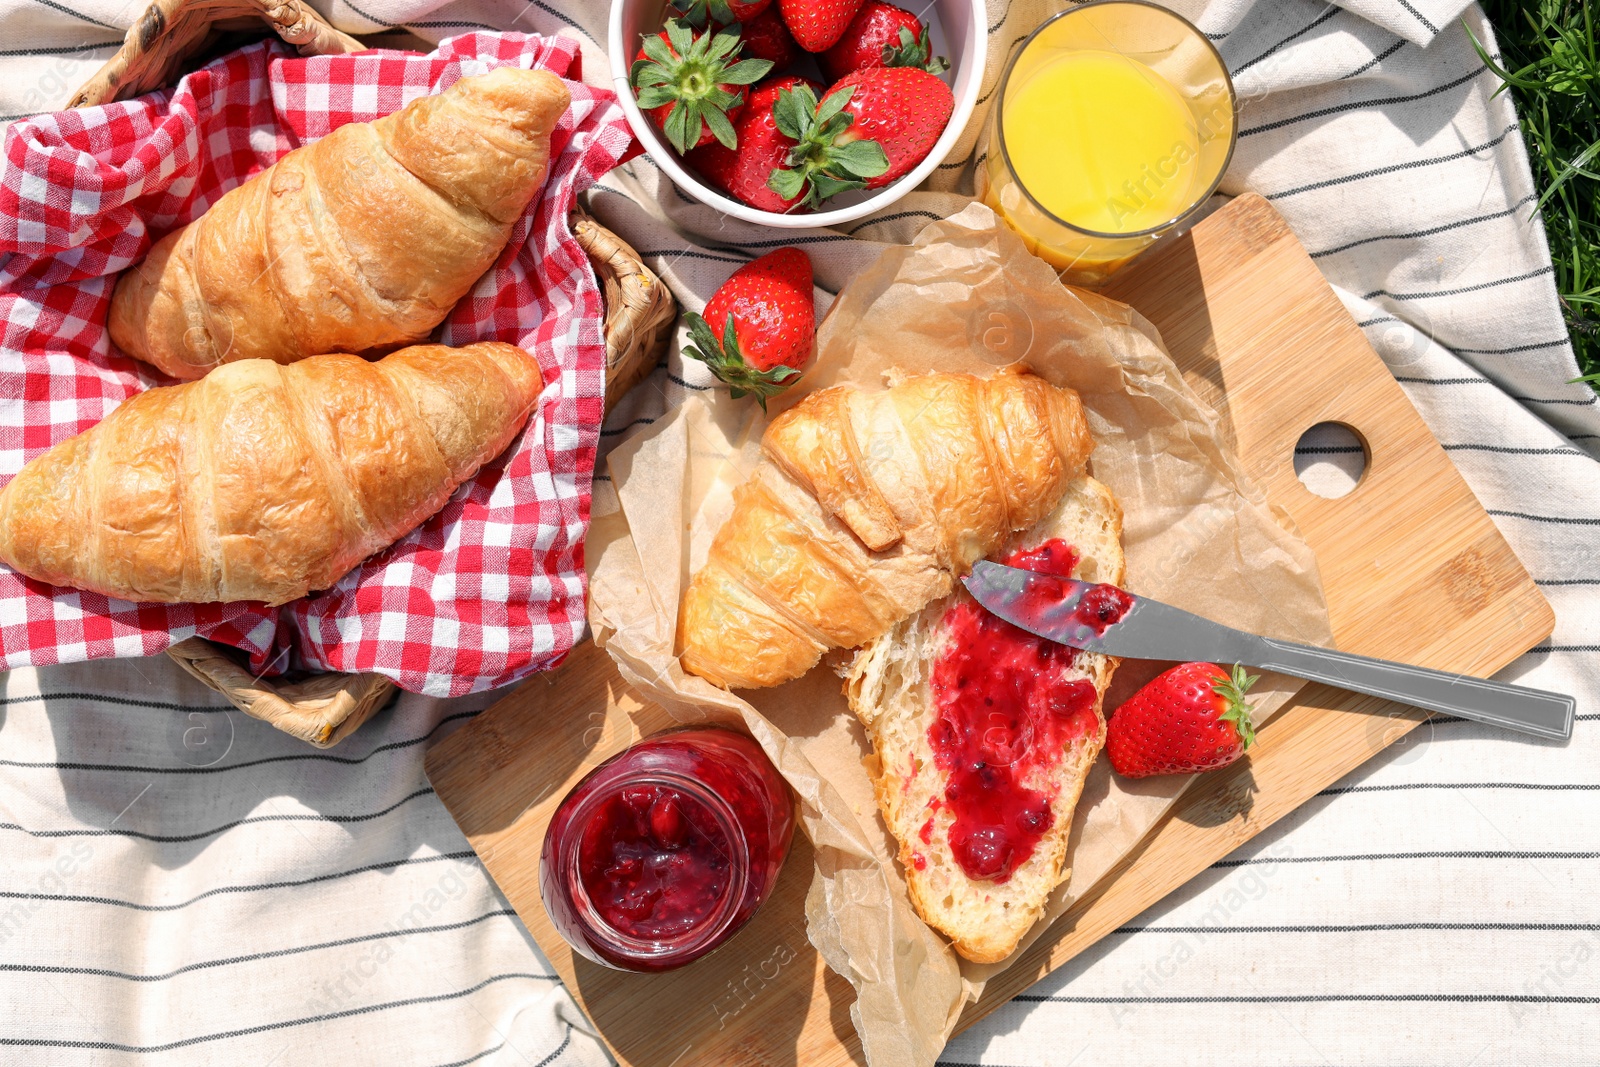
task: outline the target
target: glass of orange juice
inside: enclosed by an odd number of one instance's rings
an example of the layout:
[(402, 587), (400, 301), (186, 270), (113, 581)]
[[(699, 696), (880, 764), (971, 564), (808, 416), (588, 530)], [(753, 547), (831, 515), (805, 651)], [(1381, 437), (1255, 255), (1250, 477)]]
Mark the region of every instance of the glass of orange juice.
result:
[(1184, 221), (1216, 191), (1232, 154), (1237, 132), (1235, 95), (1227, 70), (1213, 45), (1187, 19), (1142, 0), (1092, 0), (1048, 19), (1028, 37), (1001, 78), (979, 193), (1023, 238), (1030, 250), (1056, 267), (1066, 282), (1095, 286), (1143, 249)]

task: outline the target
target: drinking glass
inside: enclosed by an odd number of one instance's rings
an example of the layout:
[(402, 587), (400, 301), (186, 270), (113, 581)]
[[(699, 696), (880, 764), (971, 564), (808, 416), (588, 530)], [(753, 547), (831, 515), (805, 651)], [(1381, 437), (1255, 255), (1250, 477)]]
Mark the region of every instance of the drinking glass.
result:
[(1186, 19), (1145, 0), (1092, 0), (1051, 17), (1028, 37), (1003, 73), (990, 126), (986, 164), (980, 171), (980, 195), (1023, 239), (1030, 250), (1056, 267), (1065, 282), (1093, 287), (1163, 235), (1182, 225), (1218, 188), (1237, 138), (1236, 101), (1228, 70), (1211, 42)]

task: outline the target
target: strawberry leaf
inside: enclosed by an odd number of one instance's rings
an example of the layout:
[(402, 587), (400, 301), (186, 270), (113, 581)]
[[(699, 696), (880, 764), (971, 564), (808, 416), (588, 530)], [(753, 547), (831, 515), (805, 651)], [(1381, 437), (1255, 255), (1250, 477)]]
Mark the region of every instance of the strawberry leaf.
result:
[(781, 91), (773, 106), (774, 121), (779, 132), (792, 139), (798, 140), (804, 136), (811, 114), (817, 106), (816, 99), (808, 87), (802, 85)]
[(731, 150), (737, 148), (737, 138), (734, 128), (722, 110), (714, 108), (706, 108), (703, 114), (703, 120), (712, 133), (721, 144)]
[(825, 124), (835, 116), (841, 113), (855, 92), (855, 86), (850, 86), (826, 96), (815, 109), (815, 121), (820, 124)]
[(668, 78), (668, 73), (665, 68), (647, 59), (638, 59), (631, 65), (629, 74), (630, 82), (634, 87), (659, 85), (664, 83)]
[(1227, 701), (1229, 706), (1218, 716), (1220, 721), (1233, 723), (1240, 739), (1241, 747), (1247, 750), (1254, 741), (1255, 733), (1251, 719), (1253, 706), (1244, 699), (1249, 690), (1259, 679), (1260, 675), (1248, 676), (1241, 664), (1235, 664), (1230, 677), (1219, 681), (1213, 687), (1213, 692)]
[(791, 200), (801, 195), (804, 190), (806, 179), (798, 172), (791, 169), (779, 168), (772, 173), (767, 182), (768, 187), (785, 200)]
[(711, 21), (726, 25), (735, 21), (732, 11), (726, 0), (691, 0), (686, 4), (673, 3), (674, 9), (680, 12), (680, 18), (697, 28), (705, 28)]
[(678, 61), (668, 44), (657, 35), (650, 35), (643, 40), (642, 49), (649, 59), (665, 68), (669, 68)]
[(920, 38), (914, 38), (908, 27), (901, 27), (898, 34), (898, 43), (887, 43), (883, 46), (882, 63), (884, 67), (916, 67), (937, 75), (949, 69), (949, 62), (943, 57), (930, 58), (931, 48), (927, 27), (923, 29)]
[(739, 48), (741, 41), (738, 26), (722, 30), (713, 37), (706, 55), (710, 59), (721, 59), (729, 56)]
[(640, 47), (646, 59), (636, 60), (630, 69), (630, 82), (640, 108), (654, 113), (666, 108), (665, 114), (656, 118), (668, 143), (682, 155), (696, 147), (707, 132), (731, 150), (737, 148), (737, 138), (727, 111), (741, 103), (744, 97), (735, 87), (753, 83), (770, 71), (773, 65), (769, 60), (738, 58), (741, 42), (736, 31), (695, 33), (690, 23), (676, 18), (665, 23), (666, 42), (657, 34), (646, 37)]
[(686, 5), (674, 3), (672, 7), (677, 17), (697, 28), (704, 28), (709, 20), (708, 4), (704, 0), (694, 0)]
[(767, 370), (760, 370), (749, 364), (742, 353), (736, 332), (734, 315), (730, 312), (726, 318), (722, 339), (717, 339), (710, 325), (702, 316), (689, 312), (684, 316), (693, 344), (684, 346), (682, 354), (704, 362), (713, 375), (729, 387), (731, 396), (735, 399), (752, 393), (765, 412), (767, 399), (782, 391), (790, 379), (801, 374), (797, 369), (780, 365)]
[[(668, 20), (664, 27), (672, 50), (680, 57), (689, 58), (689, 54), (697, 42), (704, 39), (708, 35), (702, 34), (697, 37), (686, 23), (676, 20)], [(659, 37), (654, 38), (659, 42)]]
[(719, 358), (722, 354), (722, 346), (703, 317), (692, 312), (685, 314), (684, 319), (695, 347), (685, 347), (684, 353), (709, 364), (713, 360), (707, 356), (707, 352)]
[(669, 91), (660, 85), (643, 87), (638, 92), (637, 101), (640, 108), (644, 110), (651, 110), (672, 102), (677, 98)]
[(825, 200), (844, 191), (865, 188), (865, 182), (853, 179), (842, 179), (836, 178), (824, 172), (817, 172), (812, 175), (812, 185), (817, 201)]
[(871, 139), (844, 139), (856, 119), (846, 110), (854, 86), (829, 95), (820, 105), (809, 88), (802, 85), (782, 91), (773, 106), (774, 122), (780, 132), (796, 141), (786, 156), (787, 169), (779, 168), (769, 177), (768, 186), (786, 199), (802, 198), (812, 207), (843, 191), (865, 187), (866, 181), (888, 172), (889, 163), (882, 145)]
[(748, 59), (738, 61), (723, 71), (719, 77), (720, 84), (744, 85), (752, 84), (766, 75), (773, 67), (773, 61), (762, 59)]
[(833, 159), (844, 169), (861, 178), (870, 178), (879, 176), (888, 170), (889, 164), (885, 150), (878, 142), (871, 140), (857, 140), (838, 145), (833, 152)]
[(675, 103), (666, 118), (663, 131), (671, 145), (680, 153), (686, 154), (696, 146), (700, 133), (698, 122), (691, 127), (689, 120), (691, 107), (688, 103), (681, 101)]
[(845, 112), (827, 119), (815, 132), (814, 136), (826, 143), (831, 142), (847, 129), (853, 122), (854, 117), (851, 113)]

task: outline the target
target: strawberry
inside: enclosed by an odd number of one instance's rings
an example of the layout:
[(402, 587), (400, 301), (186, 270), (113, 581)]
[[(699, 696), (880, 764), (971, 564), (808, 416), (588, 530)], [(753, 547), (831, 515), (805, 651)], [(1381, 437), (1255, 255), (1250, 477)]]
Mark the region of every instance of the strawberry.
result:
[(732, 149), (737, 143), (733, 124), (744, 101), (738, 87), (756, 82), (771, 70), (771, 61), (739, 58), (740, 38), (734, 30), (694, 32), (687, 23), (670, 19), (661, 33), (646, 38), (630, 70), (630, 82), (640, 107), (648, 112), (679, 154), (715, 140)]
[(771, 5), (771, 0), (755, 0), (748, 2), (741, 0), (671, 0), (671, 6), (680, 13), (682, 19), (697, 28), (705, 28), (710, 22), (720, 26), (728, 26), (735, 23), (744, 23), (765, 11)]
[(821, 52), (831, 47), (843, 37), (863, 0), (777, 0), (777, 5), (784, 22), (800, 47), (811, 52)]
[(849, 106), (857, 119), (845, 136), (861, 140), (871, 139), (881, 144), (889, 159), (889, 170), (866, 183), (868, 188), (880, 188), (905, 175), (926, 157), (948, 123), (954, 107), (953, 93), (942, 79), (924, 70), (906, 67), (884, 67), (856, 71), (837, 82), (828, 90), (830, 95), (851, 87), (856, 89)]
[(1115, 771), (1129, 778), (1207, 771), (1236, 761), (1254, 740), (1250, 705), (1244, 700), (1247, 692), (1260, 676), (1247, 676), (1242, 666), (1235, 665), (1231, 675), (1212, 663), (1188, 663), (1167, 670), (1138, 691), (1115, 711), (1107, 728), (1106, 749)]
[(782, 71), (794, 63), (798, 57), (798, 49), (792, 37), (775, 10), (769, 9), (754, 17), (743, 21), (739, 28), (745, 57), (772, 61), (774, 71)]
[(694, 169), (739, 201), (761, 210), (783, 213), (800, 206), (801, 196), (783, 198), (768, 185), (773, 174), (782, 167), (795, 143), (777, 130), (773, 109), (776, 101), (785, 90), (803, 87), (814, 96), (820, 86), (805, 79), (791, 76), (771, 79), (755, 87), (751, 92), (748, 104), (736, 127), (738, 147), (732, 150), (719, 143), (709, 144), (690, 153), (687, 160)]
[(942, 57), (932, 57), (928, 31), (913, 13), (880, 0), (865, 0), (842, 38), (818, 57), (820, 67), (829, 81), (835, 81), (857, 70), (875, 67), (917, 67), (938, 75), (948, 69), (948, 62)]
[[(811, 358), (815, 337), (812, 264), (805, 252), (792, 246), (775, 250), (739, 268), (713, 296), (706, 306), (704, 317), (690, 313), (684, 315), (694, 344), (683, 349), (685, 355), (704, 361), (717, 378), (728, 385), (734, 399), (753, 393), (764, 410), (767, 399), (791, 385)], [(713, 327), (721, 330), (720, 341)]]
[(834, 84), (820, 102), (803, 86), (781, 94), (773, 110), (778, 131), (794, 141), (784, 168), (774, 174), (768, 184), (785, 200), (799, 198), (814, 205), (846, 189), (877, 189), (905, 175), (930, 153), (949, 120), (955, 103), (950, 89), (940, 78), (924, 70), (907, 67), (881, 67), (855, 71)]

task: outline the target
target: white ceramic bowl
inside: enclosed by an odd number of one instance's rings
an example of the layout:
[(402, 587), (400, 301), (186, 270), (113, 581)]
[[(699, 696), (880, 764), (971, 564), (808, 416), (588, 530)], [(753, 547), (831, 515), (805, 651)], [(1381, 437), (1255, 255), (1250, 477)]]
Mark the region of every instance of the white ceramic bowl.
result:
[(612, 0), (608, 33), (608, 51), (615, 88), (635, 136), (676, 185), (694, 199), (741, 220), (781, 228), (831, 227), (886, 209), (929, 176), (949, 154), (973, 112), (982, 81), (986, 56), (986, 12), (984, 0), (936, 0), (921, 20), (928, 26), (933, 54), (947, 57), (952, 67), (943, 77), (953, 86), (954, 108), (950, 121), (928, 156), (903, 178), (880, 190), (843, 193), (829, 200), (829, 210), (800, 214), (783, 214), (755, 209), (728, 197), (699, 178), (682, 163), (656, 127), (638, 107), (628, 81), (629, 69), (645, 32), (659, 32), (667, 6), (664, 0)]

